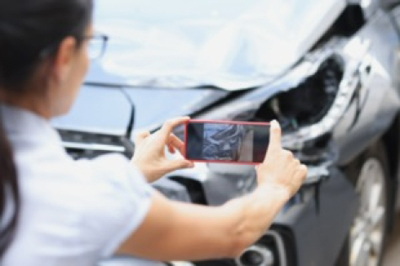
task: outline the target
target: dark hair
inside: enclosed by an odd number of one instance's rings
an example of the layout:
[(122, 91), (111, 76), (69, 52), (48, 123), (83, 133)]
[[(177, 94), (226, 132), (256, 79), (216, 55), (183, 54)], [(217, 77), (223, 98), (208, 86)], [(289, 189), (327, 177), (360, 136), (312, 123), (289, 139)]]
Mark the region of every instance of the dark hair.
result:
[[(74, 36), (79, 44), (83, 42), (85, 32), (92, 19), (93, 0), (0, 0), (0, 93), (9, 93), (15, 95), (21, 94), (28, 89), (28, 82), (32, 79), (36, 69), (43, 61), (52, 57), (58, 50), (60, 42), (67, 36)], [(13, 238), (17, 225), (20, 206), (20, 197), (19, 193), (16, 168), (13, 159), (13, 153), (2, 123), (0, 114), (0, 239), (0, 257), (3, 255)], [(14, 206), (11, 217), (5, 217), (8, 206)]]

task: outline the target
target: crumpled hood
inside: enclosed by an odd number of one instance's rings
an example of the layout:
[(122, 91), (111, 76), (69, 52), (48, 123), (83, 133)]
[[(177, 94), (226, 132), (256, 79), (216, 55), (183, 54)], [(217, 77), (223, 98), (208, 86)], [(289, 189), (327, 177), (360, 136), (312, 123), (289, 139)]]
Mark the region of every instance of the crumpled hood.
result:
[[(87, 84), (70, 114), (54, 121), (56, 127), (87, 131), (125, 134), (130, 125), (131, 112), (134, 107), (134, 130), (155, 129), (167, 119), (178, 116), (193, 114), (227, 96), (229, 91), (246, 89), (268, 84), (290, 69), (315, 43), (342, 11), (345, 6), (345, 0), (286, 0), (236, 0), (235, 5), (229, 0), (195, 0), (191, 1), (179, 0), (160, 1), (156, 0), (137, 1), (125, 0), (96, 0), (95, 28), (111, 37), (104, 57), (100, 60), (93, 61), (87, 80)], [(207, 88), (209, 86), (218, 87), (222, 90)], [(281, 23), (273, 26), (272, 21)], [(229, 12), (225, 8), (230, 7)]]
[(135, 107), (135, 116), (134, 131), (139, 131), (144, 129), (148, 130), (152, 130), (160, 126), (168, 119), (181, 116), (191, 115), (227, 96), (228, 92), (220, 90), (208, 89), (185, 89), (181, 90), (137, 88), (138, 89), (126, 89), (125, 91)]
[[(120, 0), (97, 0), (96, 4), (95, 21), (96, 29), (110, 36), (106, 54), (91, 70), (87, 80), (91, 82), (115, 83), (113, 77), (118, 76), (125, 86), (181, 88), (185, 87), (214, 86), (228, 90), (251, 88), (266, 84), (289, 69), (304, 56), (331, 25), (347, 5), (345, 0), (286, 0), (234, 0), (223, 0), (216, 2), (212, 0), (172, 0), (166, 1), (152, 0), (142, 1)], [(97, 75), (99, 69), (107, 75)]]

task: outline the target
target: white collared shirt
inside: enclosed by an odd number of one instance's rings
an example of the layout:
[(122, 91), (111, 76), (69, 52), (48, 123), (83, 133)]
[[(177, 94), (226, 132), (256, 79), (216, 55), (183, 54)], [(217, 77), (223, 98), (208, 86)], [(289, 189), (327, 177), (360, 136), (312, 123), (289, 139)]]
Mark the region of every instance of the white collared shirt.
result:
[(153, 191), (139, 171), (122, 155), (105, 155), (93, 160), (73, 161), (64, 150), (58, 132), (53, 129), (48, 121), (30, 112), (10, 106), (0, 105), (0, 114), (3, 118), (3, 122), (14, 152), (14, 160), (17, 167), (19, 186), (22, 201), (18, 227), (15, 238), (0, 264), (4, 266), (44, 266), (51, 265), (64, 266), (95, 265), (99, 259), (112, 255), (127, 237), (131, 235), (141, 224), (150, 208)]

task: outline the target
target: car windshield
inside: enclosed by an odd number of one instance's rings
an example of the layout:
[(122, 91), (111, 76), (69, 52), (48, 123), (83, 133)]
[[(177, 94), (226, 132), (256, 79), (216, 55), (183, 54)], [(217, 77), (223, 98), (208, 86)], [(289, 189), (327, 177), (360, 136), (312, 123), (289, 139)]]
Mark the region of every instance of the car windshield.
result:
[(311, 37), (317, 25), (326, 17), (336, 0), (174, 0), (96, 0), (95, 25), (98, 31), (108, 34), (111, 38), (105, 55), (100, 63), (106, 71), (126, 77), (134, 85), (151, 85), (177, 87), (206, 86), (210, 85), (225, 88), (244, 88), (264, 84), (273, 77), (282, 73), (293, 65), (310, 47)]

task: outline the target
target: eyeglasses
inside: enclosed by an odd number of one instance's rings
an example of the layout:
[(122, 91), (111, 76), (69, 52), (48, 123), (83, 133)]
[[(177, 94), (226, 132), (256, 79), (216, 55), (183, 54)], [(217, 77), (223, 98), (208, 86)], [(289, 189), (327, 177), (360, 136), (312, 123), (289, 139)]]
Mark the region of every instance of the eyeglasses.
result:
[[(109, 38), (107, 35), (101, 34), (96, 34), (89, 36), (85, 36), (79, 39), (88, 41), (89, 57), (91, 60), (95, 60), (101, 58), (103, 55), (106, 49)], [(56, 43), (58, 44), (54, 44), (42, 50), (40, 54), (39, 55), (39, 59), (44, 59), (58, 48), (59, 42)]]
[(93, 34), (95, 35), (83, 37), (85, 38), (84, 39), (88, 40), (89, 57), (91, 60), (95, 60), (100, 58), (104, 55), (107, 45), (109, 38), (107, 35), (101, 34)]

